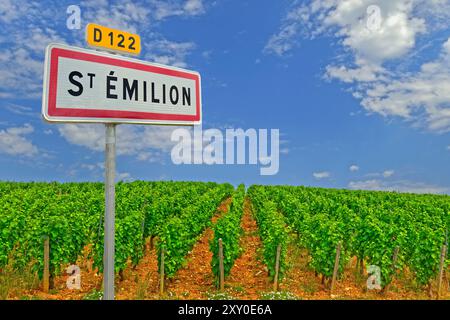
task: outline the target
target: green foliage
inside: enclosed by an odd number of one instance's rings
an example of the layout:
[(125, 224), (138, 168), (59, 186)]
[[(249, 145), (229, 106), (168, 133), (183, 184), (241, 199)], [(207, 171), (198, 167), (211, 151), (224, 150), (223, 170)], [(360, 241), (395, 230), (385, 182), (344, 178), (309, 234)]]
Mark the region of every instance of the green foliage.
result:
[(97, 289), (93, 289), (92, 291), (86, 294), (83, 298), (83, 300), (102, 300), (103, 296), (103, 291), (98, 291)]
[[(50, 268), (53, 275), (60, 274), (62, 265), (75, 263), (82, 251), (88, 244), (92, 244), (92, 254), (95, 266), (101, 271), (103, 266), (103, 227), (104, 205), (104, 188), (102, 183), (16, 183), (0, 182), (0, 268), (11, 262), (17, 270), (22, 270), (32, 264), (32, 270), (38, 272), (42, 277), (43, 267), (43, 241), (47, 235), (50, 239)], [(130, 183), (116, 183), (116, 209), (115, 268), (116, 272), (125, 269), (129, 262), (137, 264), (143, 255), (146, 236), (157, 236), (161, 227), (169, 217), (181, 215), (184, 206), (188, 206), (208, 190), (215, 187), (216, 183), (190, 182), (149, 182), (138, 181)], [(161, 209), (156, 214), (153, 209), (159, 206)]]
[[(425, 285), (436, 276), (439, 268), (440, 249), (445, 240), (450, 225), (449, 196), (406, 194), (383, 192), (355, 191), (283, 186), (275, 187), (260, 187), (261, 192), (268, 194), (268, 198), (276, 202), (280, 211), (284, 214), (289, 224), (299, 236), (299, 245), (307, 249), (311, 257), (310, 264), (315, 271), (326, 276), (331, 277), (333, 271), (336, 247), (338, 242), (342, 242), (342, 248), (339, 270), (341, 273), (350, 256), (366, 260), (367, 264), (380, 267), (383, 286), (390, 282), (396, 269), (407, 267), (414, 272), (419, 283)], [(393, 253), (398, 246), (399, 250), (397, 262), (393, 266)]]
[(41, 277), (43, 268), (43, 241), (47, 235), (50, 239), (50, 269), (53, 274), (59, 273), (61, 264), (75, 263), (79, 254), (85, 246), (93, 241), (98, 222), (99, 213), (102, 212), (103, 195), (101, 191), (102, 185), (97, 183), (74, 184), (42, 183), (0, 183), (0, 268), (11, 261), (18, 270), (21, 270), (33, 262), (33, 270), (38, 272)]
[[(248, 190), (263, 246), (263, 258), (268, 267), (270, 275), (274, 275), (276, 249), (279, 243), (282, 248), (280, 264), (282, 275), (286, 265), (285, 259), (288, 235), (291, 230), (298, 234), (298, 245), (309, 250), (311, 268), (324, 275), (331, 276), (337, 243), (342, 242), (341, 262), (339, 267), (341, 272), (349, 258), (355, 256), (381, 268), (382, 285), (389, 283), (396, 270), (407, 268), (413, 272), (418, 285), (425, 285), (438, 274), (441, 245), (447, 241), (450, 227), (450, 200), (449, 196), (406, 194), (283, 186), (251, 186)], [(103, 246), (104, 187), (101, 183), (22, 183), (0, 182), (0, 270), (8, 265), (20, 272), (29, 269), (32, 275), (36, 272), (42, 277), (43, 264), (43, 240), (47, 235), (50, 239), (50, 268), (53, 275), (60, 273), (62, 265), (76, 262), (85, 247), (91, 244), (95, 264), (102, 272)], [(201, 233), (208, 225), (217, 207), (224, 198), (231, 195), (233, 188), (228, 184), (165, 181), (151, 182), (136, 181), (131, 183), (117, 183), (116, 188), (116, 271), (124, 270), (130, 262), (136, 265), (144, 254), (144, 245), (146, 237), (158, 237), (158, 257), (162, 248), (166, 248), (166, 273), (170, 277), (178, 270)], [(245, 192), (242, 185), (234, 193), (230, 210), (214, 227), (215, 239), (210, 245), (214, 258), (212, 264), (214, 275), (218, 274), (217, 239), (222, 237), (224, 245), (225, 273), (228, 274), (239, 252), (240, 223)], [(396, 247), (400, 248), (396, 264), (392, 266), (392, 257)], [(447, 254), (446, 266), (450, 263), (450, 255)]]
[(219, 219), (213, 227), (214, 237), (210, 243), (210, 249), (213, 254), (213, 257), (211, 263), (212, 268), (217, 284), (220, 276), (219, 263), (219, 239), (222, 239), (224, 263), (224, 273), (225, 277), (228, 276), (235, 261), (241, 253), (241, 250), (239, 241), (242, 234), (241, 221), (243, 213), (243, 209), (245, 193), (245, 187), (242, 183), (233, 194), (232, 201), (228, 213)]
[(164, 250), (165, 254), (164, 266), (165, 270), (165, 274), (168, 278), (173, 277), (178, 269), (182, 267), (185, 261), (185, 257), (191, 249), (204, 229), (209, 225), (211, 219), (219, 205), (225, 198), (231, 195), (233, 188), (230, 184), (215, 184), (206, 192), (194, 200), (192, 205), (186, 207), (179, 216), (173, 216), (161, 225), (157, 247), (158, 251), (158, 267), (160, 268), (161, 251)]
[(283, 215), (278, 212), (276, 204), (272, 201), (270, 199), (264, 188), (260, 186), (251, 186), (248, 190), (248, 194), (252, 202), (252, 208), (259, 228), (259, 232), (264, 248), (263, 253), (264, 261), (268, 268), (270, 277), (275, 277), (276, 258), (277, 248), (279, 244), (281, 246), (279, 270), (279, 279), (282, 279), (286, 266), (286, 255), (289, 231), (286, 225)]

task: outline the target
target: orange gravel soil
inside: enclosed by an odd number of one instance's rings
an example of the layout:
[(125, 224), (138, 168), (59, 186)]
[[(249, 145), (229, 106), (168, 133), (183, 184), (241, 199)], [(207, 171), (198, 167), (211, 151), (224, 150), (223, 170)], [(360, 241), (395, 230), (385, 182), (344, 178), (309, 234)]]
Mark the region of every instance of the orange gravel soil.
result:
[(244, 204), (244, 209), (242, 221), (243, 235), (240, 243), (244, 253), (236, 260), (229, 277), (225, 279), (225, 290), (232, 298), (254, 300), (260, 298), (260, 292), (270, 291), (271, 285), (268, 276), (267, 268), (260, 258), (260, 254), (263, 247), (258, 234), (258, 228), (255, 220), (252, 215), (250, 199), (246, 198)]
[(78, 300), (83, 299), (83, 297), (94, 289), (101, 290), (102, 284), (102, 276), (97, 273), (96, 270), (92, 270), (92, 259), (85, 258), (90, 250), (90, 246), (87, 246), (84, 250), (82, 257), (78, 259), (77, 264), (80, 268), (81, 276), (81, 290), (72, 290), (67, 288), (66, 282), (69, 275), (64, 274), (64, 270), (69, 266), (67, 265), (62, 267), (62, 274), (54, 278), (54, 284), (53, 288), (49, 290), (49, 293), (44, 293), (41, 285), (39, 288), (22, 292), (15, 292), (11, 297), (11, 299), (33, 299), (56, 300)]
[[(356, 266), (356, 258), (352, 259), (345, 270), (343, 275), (337, 280), (333, 294), (331, 294), (328, 285), (323, 285), (320, 276), (316, 276), (314, 272), (308, 266), (309, 257), (307, 251), (298, 248), (293, 242), (289, 247), (288, 252), (288, 262), (289, 267), (285, 277), (280, 285), (280, 290), (290, 292), (300, 299), (344, 299), (397, 300), (422, 299), (429, 299), (427, 288), (419, 288), (414, 284), (412, 275), (406, 270), (402, 273), (398, 272), (396, 277), (393, 281), (388, 292), (384, 294), (375, 290), (366, 290), (367, 275), (361, 275)], [(450, 294), (444, 280), (441, 299), (450, 299)], [(436, 299), (437, 284), (433, 284), (433, 299)]]
[[(209, 245), (214, 236), (212, 228), (207, 228), (202, 234), (188, 255), (186, 261), (186, 265), (177, 272), (174, 277), (165, 283), (166, 289), (164, 298), (173, 299), (206, 299), (209, 292), (215, 291), (214, 279), (211, 266), (212, 256)], [(220, 205), (215, 216), (211, 220), (214, 225), (219, 218), (228, 212), (232, 199), (228, 198)]]
[(121, 300), (133, 300), (154, 299), (158, 299), (159, 285), (158, 263), (156, 247), (151, 248), (150, 241), (147, 241), (145, 255), (134, 269), (131, 265), (123, 271), (123, 281), (116, 279), (116, 299)]

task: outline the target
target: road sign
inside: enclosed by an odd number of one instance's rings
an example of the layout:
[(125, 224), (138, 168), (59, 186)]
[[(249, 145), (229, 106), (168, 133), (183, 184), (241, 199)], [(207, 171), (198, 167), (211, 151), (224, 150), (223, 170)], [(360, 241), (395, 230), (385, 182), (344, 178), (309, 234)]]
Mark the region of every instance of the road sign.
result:
[(178, 68), (170, 67), (121, 56), (58, 44), (50, 44), (46, 50), (43, 93), (43, 101), (42, 112), (44, 119), (50, 122), (86, 122), (185, 125), (201, 124), (201, 79), (199, 73)]
[(141, 44), (139, 35), (126, 32), (120, 30), (114, 29), (91, 23), (89, 23), (86, 28), (86, 40), (89, 46), (95, 47), (99, 47), (104, 49), (122, 53), (126, 53), (136, 55), (140, 54), (141, 48)]
[[(46, 50), (44, 73), (42, 112), (44, 119), (50, 122), (90, 122), (105, 123), (105, 203), (103, 276), (104, 300), (113, 300), (115, 291), (114, 286), (115, 219), (115, 191), (116, 123), (183, 125), (201, 124), (201, 82), (199, 73), (178, 68), (165, 66), (106, 53), (57, 44), (50, 44)], [(90, 38), (89, 31), (92, 27), (92, 39), (96, 39), (96, 24), (88, 28), (88, 43)]]

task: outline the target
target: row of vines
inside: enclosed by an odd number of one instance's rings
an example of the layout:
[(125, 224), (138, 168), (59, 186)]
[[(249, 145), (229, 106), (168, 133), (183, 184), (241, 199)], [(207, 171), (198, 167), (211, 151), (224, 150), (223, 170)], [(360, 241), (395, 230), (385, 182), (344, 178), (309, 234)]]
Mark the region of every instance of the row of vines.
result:
[[(92, 257), (97, 268), (102, 272), (103, 252), (103, 234), (104, 192), (102, 183), (16, 183), (0, 182), (0, 270), (9, 263), (17, 270), (30, 266), (42, 276), (44, 262), (43, 245), (44, 237), (50, 237), (50, 269), (52, 276), (61, 273), (61, 266), (75, 263), (84, 253), (85, 247), (91, 247), (88, 258)], [(159, 248), (165, 246), (167, 253), (167, 266), (170, 276), (178, 269), (184, 257), (198, 234), (206, 227), (209, 219), (223, 199), (232, 193), (233, 187), (228, 184), (193, 182), (149, 182), (138, 181), (130, 183), (118, 183), (116, 187), (116, 226), (115, 271), (120, 272), (130, 264), (136, 265), (144, 255), (146, 238), (158, 238)]]
[[(447, 244), (450, 224), (450, 201), (448, 196), (405, 194), (382, 192), (356, 191), (284, 186), (252, 186), (249, 192), (255, 207), (256, 217), (260, 226), (269, 269), (273, 262), (274, 241), (285, 245), (287, 234), (295, 232), (298, 246), (306, 249), (310, 256), (310, 265), (316, 273), (328, 278), (332, 277), (338, 244), (342, 244), (339, 263), (340, 274), (351, 258), (355, 257), (362, 262), (379, 267), (381, 272), (381, 285), (384, 287), (390, 283), (395, 273), (406, 268), (412, 271), (419, 285), (426, 285), (436, 278), (439, 271), (442, 244)], [(285, 262), (282, 255), (282, 267)], [(397, 257), (393, 263), (393, 255)], [(449, 262), (447, 253), (447, 266)], [(265, 222), (268, 218), (270, 223)]]

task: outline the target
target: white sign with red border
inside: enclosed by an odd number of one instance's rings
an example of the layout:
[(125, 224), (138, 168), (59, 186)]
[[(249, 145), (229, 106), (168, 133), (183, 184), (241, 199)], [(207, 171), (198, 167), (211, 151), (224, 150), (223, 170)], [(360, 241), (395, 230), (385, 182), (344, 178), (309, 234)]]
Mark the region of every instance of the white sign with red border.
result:
[(44, 119), (50, 122), (85, 122), (108, 123), (161, 124), (172, 125), (192, 125), (201, 123), (201, 79), (199, 73), (178, 68), (170, 67), (121, 56), (58, 44), (51, 44), (46, 48), (42, 112)]

